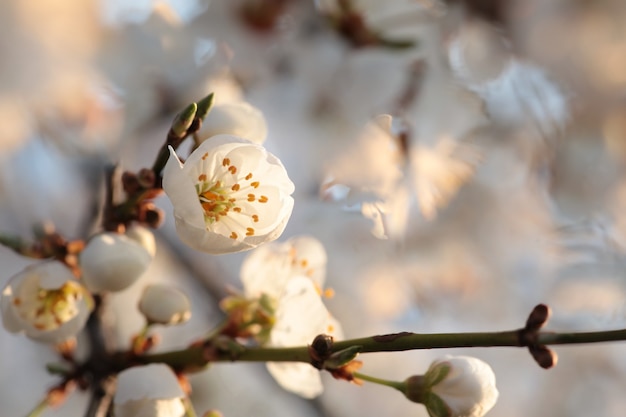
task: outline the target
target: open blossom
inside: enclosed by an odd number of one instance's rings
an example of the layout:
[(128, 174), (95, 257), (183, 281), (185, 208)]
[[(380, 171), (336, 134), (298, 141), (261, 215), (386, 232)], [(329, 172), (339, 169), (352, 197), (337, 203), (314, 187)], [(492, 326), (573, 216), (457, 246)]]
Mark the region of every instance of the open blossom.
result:
[(495, 382), (495, 376), (490, 366), (477, 358), (465, 356), (446, 356), (441, 359), (434, 361), (429, 368), (425, 375), (412, 377), (407, 380), (407, 390), (405, 394), (410, 400), (422, 403), (426, 406), (431, 417), (483, 417), (495, 404), (499, 395)]
[(250, 249), (280, 237), (292, 212), (294, 201), (291, 196), (294, 186), (280, 160), (260, 146), (244, 139), (229, 135), (217, 135), (202, 143), (183, 164), (170, 147), (170, 157), (164, 170), (163, 187), (173, 204), (177, 232), (181, 240), (192, 248), (212, 254), (231, 253)]
[(327, 256), (323, 245), (316, 239), (310, 236), (298, 236), (290, 239), (285, 242), (274, 242), (260, 247), (251, 252), (242, 263), (240, 276), (243, 283), (246, 297), (257, 297), (264, 294), (274, 299), (280, 297), (288, 281), (295, 276), (305, 276), (312, 280), (318, 290), (321, 294), (326, 275)]
[[(318, 334), (326, 334), (339, 339), (343, 337), (341, 326), (330, 314), (326, 308), (314, 284), (309, 278), (300, 276), (289, 280), (279, 301), (275, 316), (276, 320), (270, 334), (269, 346), (280, 347), (300, 346), (310, 344)], [(269, 372), (283, 388), (306, 398), (312, 398), (321, 394), (323, 388), (319, 371), (310, 364), (298, 363), (271, 362), (266, 365)]]
[(4, 327), (9, 331), (14, 333), (23, 332), (31, 339), (46, 343), (60, 343), (74, 336), (83, 328), (93, 308), (93, 301), (89, 292), (79, 283), (75, 280), (71, 271), (64, 265), (56, 261), (48, 261), (27, 267), (9, 280), (7, 286), (3, 289), (0, 302)]
[(148, 364), (150, 365), (132, 367), (121, 372), (118, 376), (117, 389), (114, 398), (114, 416), (119, 417), (182, 417), (186, 415), (183, 400), (185, 396), (173, 371), (166, 364)]
[(79, 255), (79, 260), (85, 285), (92, 291), (121, 291), (127, 288), (138, 280), (148, 268), (156, 252), (156, 247), (154, 237), (151, 231), (141, 226), (134, 226), (124, 234), (109, 232), (101, 233), (94, 236), (89, 240), (85, 248)]
[(252, 142), (259, 144), (263, 143), (267, 136), (267, 124), (264, 115), (259, 109), (244, 101), (239, 101), (213, 105), (203, 121), (201, 129), (196, 134), (196, 138), (201, 142), (219, 134), (229, 134), (240, 137), (246, 138)]

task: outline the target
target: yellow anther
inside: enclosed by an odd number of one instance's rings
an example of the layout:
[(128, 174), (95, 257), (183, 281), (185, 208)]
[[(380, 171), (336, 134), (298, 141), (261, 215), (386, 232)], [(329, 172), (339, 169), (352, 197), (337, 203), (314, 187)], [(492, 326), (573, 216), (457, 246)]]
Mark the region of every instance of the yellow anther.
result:
[(224, 158), (222, 162), (222, 165), (225, 166), (229, 166), (230, 164), (230, 159), (228, 158)]
[(238, 191), (240, 189), (240, 185), (237, 183), (235, 184), (230, 188), (234, 191)]
[(201, 181), (205, 181), (207, 180), (207, 176), (206, 174), (202, 174), (198, 176), (198, 180)]
[(257, 200), (261, 203), (265, 203), (268, 202), (268, 197), (263, 195), (261, 195), (261, 197)]
[(250, 202), (255, 201), (256, 196), (253, 194), (248, 194), (247, 202), (248, 201)]
[(234, 165), (230, 165), (232, 166), (229, 166), (228, 171), (230, 171), (232, 175), (236, 174), (237, 170), (237, 169)]
[(237, 239), (238, 237), (237, 233), (233, 232), (231, 232), (230, 238), (233, 239)]
[(258, 222), (259, 220), (259, 216), (255, 214), (251, 216), (254, 222)]
[(208, 152), (207, 152), (203, 154), (201, 158), (203, 160), (205, 160), (208, 156)]
[(250, 180), (252, 178), (253, 174), (251, 173), (250, 173), (246, 175), (245, 180)]
[(246, 235), (247, 236), (253, 236), (255, 232), (253, 228), (249, 227), (245, 230), (247, 230)]
[(259, 188), (258, 187), (260, 184), (260, 182), (256, 181), (252, 182), (251, 181), (250, 185), (255, 188)]

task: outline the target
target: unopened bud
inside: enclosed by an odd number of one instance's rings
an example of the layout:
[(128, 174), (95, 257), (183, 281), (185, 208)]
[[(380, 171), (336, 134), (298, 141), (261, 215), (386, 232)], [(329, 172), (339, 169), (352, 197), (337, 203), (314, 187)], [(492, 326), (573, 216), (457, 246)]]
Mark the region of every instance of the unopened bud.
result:
[(96, 235), (89, 240), (85, 248), (80, 254), (79, 260), (82, 271), (82, 277), (86, 286), (93, 291), (121, 291), (133, 284), (147, 269), (155, 254), (155, 244), (153, 234), (147, 229), (140, 226), (133, 226), (127, 230), (126, 234), (107, 232)]
[(193, 122), (196, 115), (197, 109), (197, 103), (191, 103), (181, 112), (177, 115), (172, 123), (171, 127), (171, 131), (179, 138), (184, 137), (187, 131)]
[(547, 322), (551, 314), (551, 309), (546, 304), (540, 304), (534, 307), (527, 320), (525, 328), (529, 330), (538, 330), (544, 326)]
[(211, 109), (213, 104), (214, 97), (214, 93), (211, 93), (205, 97), (197, 102), (197, 110), (195, 116), (197, 119), (204, 120), (207, 115)]
[(548, 348), (544, 346), (532, 346), (528, 348), (533, 358), (543, 369), (549, 369), (557, 365), (558, 360), (558, 356), (555, 352)]
[(489, 365), (479, 359), (464, 356), (454, 357), (449, 356), (433, 362), (424, 376), (413, 376), (405, 380), (403, 392), (408, 399), (426, 405), (430, 417), (482, 417), (495, 405), (498, 395), (498, 391), (495, 385), (495, 376)]
[(153, 284), (146, 287), (143, 292), (139, 302), (139, 309), (149, 322), (158, 324), (169, 325), (179, 324), (187, 321), (191, 316), (190, 303), (186, 295), (171, 286), (158, 284)]

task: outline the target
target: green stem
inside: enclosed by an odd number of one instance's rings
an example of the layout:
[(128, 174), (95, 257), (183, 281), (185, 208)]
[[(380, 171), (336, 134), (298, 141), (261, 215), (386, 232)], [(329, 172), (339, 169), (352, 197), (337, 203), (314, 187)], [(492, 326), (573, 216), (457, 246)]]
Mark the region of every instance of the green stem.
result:
[(41, 415), (46, 410), (48, 406), (48, 402), (47, 398), (45, 398), (39, 402), (32, 411), (27, 414), (27, 417), (37, 417)]
[[(424, 334), (406, 332), (353, 339), (335, 342), (332, 348), (332, 353), (356, 346), (360, 346), (363, 353), (466, 347), (523, 347), (519, 330), (502, 332), (458, 333)], [(139, 360), (144, 363), (163, 362), (177, 369), (182, 369), (205, 366), (212, 362), (236, 361), (251, 362), (310, 362), (309, 346), (282, 348), (260, 347), (248, 347), (232, 342), (229, 347), (218, 349), (213, 349), (208, 353), (210, 346), (195, 345), (183, 350), (141, 356)], [(568, 333), (538, 332), (536, 341), (538, 345), (569, 344), (584, 344), (626, 340), (626, 329), (609, 331)]]
[(352, 375), (356, 378), (366, 381), (385, 386), (391, 387), (403, 392), (406, 384), (402, 382), (387, 380), (370, 376), (359, 372), (354, 372)]

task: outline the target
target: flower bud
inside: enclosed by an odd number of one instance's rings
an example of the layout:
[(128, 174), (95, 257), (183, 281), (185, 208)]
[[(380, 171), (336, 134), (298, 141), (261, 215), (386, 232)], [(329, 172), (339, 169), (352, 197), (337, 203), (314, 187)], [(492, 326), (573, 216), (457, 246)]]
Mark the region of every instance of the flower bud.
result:
[(427, 407), (430, 417), (482, 417), (495, 405), (498, 395), (498, 391), (495, 385), (495, 376), (489, 365), (476, 358), (464, 356), (453, 357), (448, 356), (433, 362), (424, 376), (412, 376), (406, 380), (404, 394), (409, 400), (423, 404)]
[(190, 303), (186, 295), (177, 289), (167, 285), (153, 284), (146, 287), (143, 292), (139, 304), (139, 309), (150, 323), (168, 325), (173, 325), (186, 322), (191, 316)]
[(118, 376), (117, 390), (114, 399), (114, 416), (119, 417), (133, 417), (140, 416), (163, 417), (181, 417), (185, 416), (184, 394), (175, 375), (167, 365), (161, 364), (148, 364), (150, 365), (132, 367), (121, 372)]
[(55, 261), (49, 261), (30, 266), (10, 279), (7, 285), (2, 292), (0, 303), (4, 328), (13, 333), (23, 332), (30, 338), (41, 342), (58, 344), (76, 335), (84, 326), (93, 307), (93, 300), (90, 293), (79, 283), (75, 280), (71, 271), (62, 263)]
[(262, 144), (265, 140), (267, 136), (267, 126), (265, 118), (263, 114), (260, 110), (246, 102), (233, 102), (216, 105), (212, 108), (204, 120), (201, 129), (196, 133), (200, 143), (218, 134), (228, 134), (247, 139), (256, 144)]
[(134, 283), (147, 269), (154, 256), (156, 247), (153, 235), (148, 229), (140, 226), (134, 226), (127, 231), (125, 235), (112, 232), (101, 233), (91, 238), (79, 256), (79, 263), (82, 269), (82, 277), (86, 286), (94, 292), (105, 291), (122, 291)]

